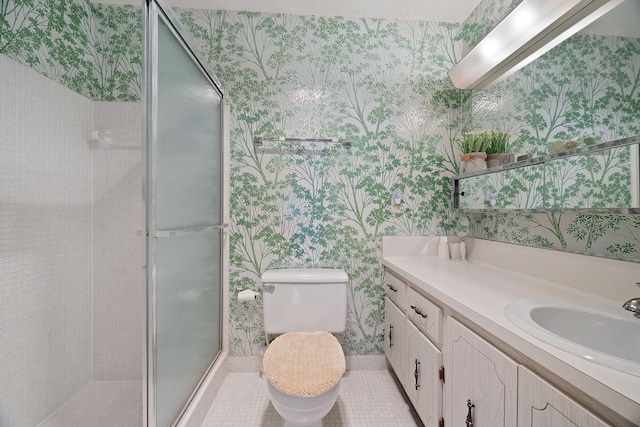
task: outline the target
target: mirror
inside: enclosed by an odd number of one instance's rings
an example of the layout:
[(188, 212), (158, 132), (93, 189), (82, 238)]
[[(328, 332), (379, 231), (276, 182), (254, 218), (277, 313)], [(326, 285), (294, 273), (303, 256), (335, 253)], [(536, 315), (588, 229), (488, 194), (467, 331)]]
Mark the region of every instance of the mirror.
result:
[(508, 210), (551, 210), (555, 209), (572, 210), (594, 209), (598, 210), (609, 209), (631, 211), (635, 209), (640, 213), (639, 144), (639, 136), (557, 155), (552, 155), (477, 173), (472, 176), (455, 178), (454, 205), (463, 210), (501, 209)]
[(492, 209), (544, 209), (543, 193), (544, 189), (544, 166), (539, 164), (516, 169), (498, 171), (494, 173), (475, 176), (459, 180), (459, 208), (465, 210)]
[[(637, 188), (638, 175), (632, 176), (630, 164), (632, 151), (637, 153), (637, 145), (614, 148), (578, 156), (555, 159), (545, 164), (545, 208), (549, 209), (620, 208), (632, 207), (637, 208), (637, 197), (632, 197), (633, 187)], [(636, 165), (639, 160), (635, 157)]]
[[(623, 210), (640, 210), (638, 191), (639, 171), (638, 148), (640, 129), (640, 48), (640, 0), (627, 0), (607, 14), (544, 55), (489, 90), (473, 92), (473, 121), (475, 129), (495, 129), (513, 134), (512, 146), (517, 155), (532, 154), (533, 160), (465, 177), (458, 177), (454, 206), (461, 209), (518, 209)], [(553, 154), (551, 149), (553, 141), (575, 139), (580, 142), (577, 150)]]
[(456, 214), (455, 217), (455, 226), (454, 228), (455, 234), (462, 242), (466, 238), (469, 232), (470, 224), (470, 220), (468, 216), (461, 214)]

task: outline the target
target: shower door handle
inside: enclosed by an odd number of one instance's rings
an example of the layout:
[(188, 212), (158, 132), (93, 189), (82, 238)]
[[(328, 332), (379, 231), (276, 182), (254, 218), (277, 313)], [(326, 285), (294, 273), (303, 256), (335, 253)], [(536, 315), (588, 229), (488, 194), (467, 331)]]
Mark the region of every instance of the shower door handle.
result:
[(205, 231), (211, 231), (228, 228), (230, 224), (226, 223), (223, 223), (215, 225), (202, 227), (179, 229), (177, 230), (169, 230), (165, 231), (157, 230), (152, 233), (154, 238), (175, 237), (180, 237), (186, 235), (200, 232)]

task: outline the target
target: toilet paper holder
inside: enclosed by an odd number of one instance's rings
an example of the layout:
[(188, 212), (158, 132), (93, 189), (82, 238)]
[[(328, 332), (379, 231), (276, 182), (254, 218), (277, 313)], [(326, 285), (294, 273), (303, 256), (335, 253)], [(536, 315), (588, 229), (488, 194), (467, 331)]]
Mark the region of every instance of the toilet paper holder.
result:
[(274, 285), (270, 285), (266, 286), (260, 286), (258, 292), (254, 291), (250, 289), (245, 289), (237, 293), (238, 301), (247, 302), (252, 301), (256, 299), (264, 292), (272, 293), (276, 290)]

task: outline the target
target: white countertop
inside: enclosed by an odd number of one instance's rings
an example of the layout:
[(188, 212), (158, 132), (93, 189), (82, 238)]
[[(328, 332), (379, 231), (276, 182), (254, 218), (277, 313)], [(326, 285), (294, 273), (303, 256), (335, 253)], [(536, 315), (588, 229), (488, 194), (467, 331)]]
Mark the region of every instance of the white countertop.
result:
[(466, 318), (487, 332), (533, 361), (547, 368), (564, 380), (598, 400), (616, 412), (635, 422), (640, 422), (640, 377), (593, 363), (548, 344), (523, 331), (511, 323), (504, 314), (504, 308), (513, 301), (524, 298), (556, 298), (612, 304), (616, 302), (562, 285), (476, 261), (464, 262), (449, 260), (440, 260), (432, 256), (393, 256), (387, 253), (383, 258), (383, 264), (393, 272), (402, 277), (420, 292), (440, 302), (452, 311)]

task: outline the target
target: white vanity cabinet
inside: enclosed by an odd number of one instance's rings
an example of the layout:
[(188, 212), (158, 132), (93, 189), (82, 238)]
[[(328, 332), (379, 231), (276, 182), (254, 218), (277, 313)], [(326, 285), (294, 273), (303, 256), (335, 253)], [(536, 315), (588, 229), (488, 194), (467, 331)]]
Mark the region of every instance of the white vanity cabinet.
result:
[[(434, 240), (428, 237), (393, 237), (386, 238), (383, 256), (388, 297), (387, 305), (395, 308), (395, 325), (401, 325), (404, 317), (405, 356), (397, 356), (405, 361), (390, 361), (420, 418), (430, 427), (640, 427), (640, 395), (637, 378), (633, 374), (601, 366), (545, 343), (511, 322), (505, 314), (505, 306), (525, 298), (540, 300), (573, 300), (588, 307), (588, 303), (617, 295), (616, 300), (624, 301), (630, 291), (621, 287), (599, 292), (595, 285), (616, 276), (618, 282), (635, 284), (640, 270), (637, 263), (618, 262), (479, 240), (472, 240), (472, 254), (478, 254), (478, 259), (464, 263), (442, 260), (426, 253)], [(436, 368), (440, 364), (443, 374), (436, 376)], [(500, 259), (497, 265), (491, 262), (497, 255)], [(512, 269), (503, 268), (507, 263)]]
[(512, 427), (517, 425), (517, 417), (518, 365), (512, 360), (454, 319), (450, 317), (447, 320), (447, 340), (445, 352), (445, 370), (446, 374), (445, 389), (445, 418), (447, 425), (454, 426), (492, 427)]
[(606, 427), (609, 426), (568, 397), (539, 377), (521, 365), (518, 370), (518, 427), (573, 427), (577, 426), (584, 427)]

